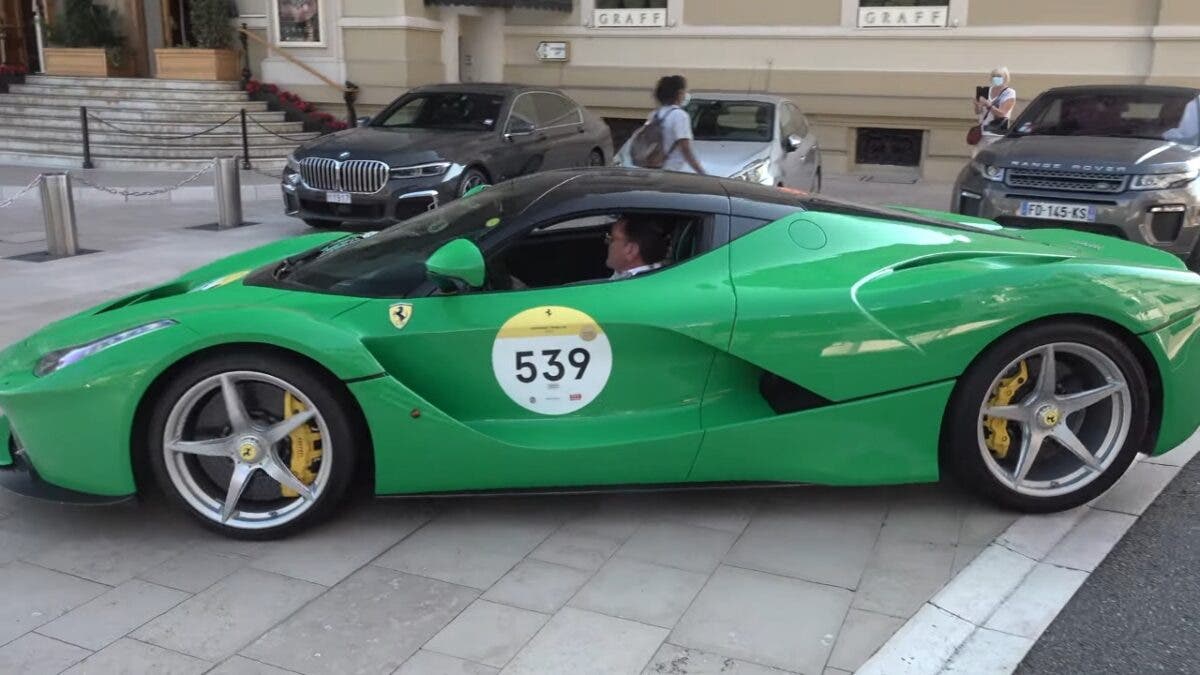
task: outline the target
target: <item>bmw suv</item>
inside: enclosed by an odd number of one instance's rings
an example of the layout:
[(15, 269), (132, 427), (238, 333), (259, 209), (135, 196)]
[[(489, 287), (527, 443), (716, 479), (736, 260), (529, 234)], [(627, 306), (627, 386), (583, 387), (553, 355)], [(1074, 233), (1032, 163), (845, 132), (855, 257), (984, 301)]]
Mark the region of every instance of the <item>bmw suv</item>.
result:
[(1036, 98), (1011, 126), (1009, 134), (981, 150), (956, 179), (951, 209), (961, 214), (984, 217), (1015, 228), (1066, 228), (1116, 236), (1172, 252), (1195, 266), (1200, 235), (1200, 119), (1200, 88), (1122, 85), (1052, 88)]

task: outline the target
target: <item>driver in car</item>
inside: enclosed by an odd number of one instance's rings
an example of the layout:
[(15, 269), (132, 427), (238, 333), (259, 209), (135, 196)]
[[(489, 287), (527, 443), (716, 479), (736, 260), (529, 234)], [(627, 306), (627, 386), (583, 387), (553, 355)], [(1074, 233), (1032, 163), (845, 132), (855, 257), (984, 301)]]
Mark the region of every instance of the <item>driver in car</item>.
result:
[(629, 278), (662, 267), (669, 248), (668, 232), (662, 225), (652, 219), (646, 217), (625, 215), (614, 222), (605, 238), (607, 249), (606, 266), (614, 272), (610, 279), (616, 280)]

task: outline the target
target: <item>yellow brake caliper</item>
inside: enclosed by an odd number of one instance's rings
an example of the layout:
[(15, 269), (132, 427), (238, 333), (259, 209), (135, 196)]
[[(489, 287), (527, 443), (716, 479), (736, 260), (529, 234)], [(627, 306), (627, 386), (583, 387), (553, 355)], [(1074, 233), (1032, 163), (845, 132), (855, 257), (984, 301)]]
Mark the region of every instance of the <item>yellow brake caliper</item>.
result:
[[(1010, 444), (1010, 438), (1007, 427), (1008, 421), (1004, 419), (984, 416), (983, 421), (987, 446), (998, 458), (1002, 459), (1006, 457)], [(1021, 387), (1028, 379), (1028, 372), (1026, 363), (1023, 359), (1019, 365), (1019, 370), (1014, 376), (1002, 379), (997, 387), (996, 392), (988, 402), (989, 407), (1009, 405)]]
[[(317, 476), (312, 467), (321, 456), (322, 448), (320, 432), (312, 429), (310, 424), (303, 424), (290, 434), (291, 449), (290, 470), (304, 485), (311, 485)], [(306, 410), (305, 405), (290, 393), (285, 393), (284, 404), (284, 419), (289, 418)], [(282, 497), (294, 497), (298, 496), (297, 492), (282, 486), (281, 491)]]

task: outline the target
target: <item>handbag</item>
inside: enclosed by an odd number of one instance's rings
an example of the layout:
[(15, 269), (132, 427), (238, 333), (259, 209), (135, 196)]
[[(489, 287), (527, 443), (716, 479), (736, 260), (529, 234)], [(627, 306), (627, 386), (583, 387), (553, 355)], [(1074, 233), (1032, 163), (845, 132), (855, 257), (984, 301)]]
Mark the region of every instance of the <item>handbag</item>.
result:
[(978, 124), (973, 126), (968, 130), (966, 138), (967, 143), (972, 146), (977, 145), (982, 138), (982, 130), (981, 125)]

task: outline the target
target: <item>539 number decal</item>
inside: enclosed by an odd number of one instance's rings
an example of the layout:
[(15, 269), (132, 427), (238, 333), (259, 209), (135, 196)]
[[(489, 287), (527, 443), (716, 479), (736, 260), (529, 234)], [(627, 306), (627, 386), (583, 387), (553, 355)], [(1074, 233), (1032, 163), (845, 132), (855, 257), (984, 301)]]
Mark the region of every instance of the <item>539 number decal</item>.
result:
[(572, 308), (556, 306), (543, 306), (525, 310), (506, 321), (497, 334), (493, 344), (492, 358), (493, 372), (498, 385), (515, 404), (532, 412), (545, 415), (560, 415), (577, 411), (595, 400), (606, 386), (613, 364), (613, 355), (608, 338), (599, 324), (586, 314)]
[[(547, 349), (540, 352), (545, 359), (545, 369), (541, 370), (541, 377), (550, 382), (557, 382), (563, 379), (567, 371), (560, 359), (563, 349)], [(532, 383), (538, 378), (539, 370), (533, 361), (534, 351), (518, 351), (515, 355), (517, 378), (521, 383)], [(591, 359), (591, 355), (585, 348), (576, 348), (570, 350), (567, 356), (568, 363), (575, 369), (574, 379), (579, 380), (583, 378)]]

